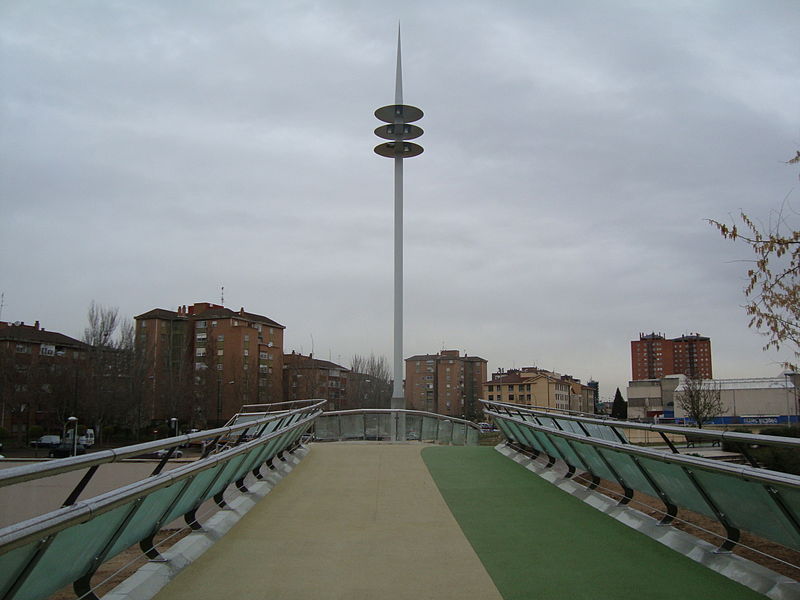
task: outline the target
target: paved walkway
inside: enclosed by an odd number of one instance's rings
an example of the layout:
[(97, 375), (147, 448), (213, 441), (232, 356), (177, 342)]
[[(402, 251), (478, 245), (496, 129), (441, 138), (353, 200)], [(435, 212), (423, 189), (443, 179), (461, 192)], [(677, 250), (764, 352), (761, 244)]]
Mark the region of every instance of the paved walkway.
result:
[(156, 600), (201, 599), (367, 599), (465, 599), (498, 600), (502, 598), (446, 505), (420, 455), (423, 445), (339, 444), (315, 444), (307, 457), (261, 502), (203, 556), (185, 570), (158, 595)]
[(601, 513), (541, 479), (487, 446), (478, 448), (336, 443), (314, 445), (308, 457), (211, 549), (162, 590), (156, 600), (241, 598), (254, 599), (406, 599), (553, 600), (572, 599), (655, 600), (688, 599), (753, 600), (764, 597), (698, 564)]

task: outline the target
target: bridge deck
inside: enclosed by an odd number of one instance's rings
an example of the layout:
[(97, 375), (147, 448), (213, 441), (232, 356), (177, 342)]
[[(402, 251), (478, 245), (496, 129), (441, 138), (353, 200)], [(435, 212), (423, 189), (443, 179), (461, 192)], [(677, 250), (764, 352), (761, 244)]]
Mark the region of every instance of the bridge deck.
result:
[(365, 444), (317, 444), (299, 466), (220, 541), (160, 592), (157, 600), (240, 598), (314, 599), (405, 598), (555, 599), (570, 598), (614, 599), (723, 598), (730, 600), (764, 597), (705, 568), (608, 517), (545, 482), (490, 448)]

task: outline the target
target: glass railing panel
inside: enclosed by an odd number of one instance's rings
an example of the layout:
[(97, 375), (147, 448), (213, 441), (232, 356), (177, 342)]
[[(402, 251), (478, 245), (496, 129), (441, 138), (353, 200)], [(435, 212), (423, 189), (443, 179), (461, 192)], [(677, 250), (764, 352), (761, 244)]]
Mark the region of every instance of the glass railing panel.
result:
[(423, 416), (415, 415), (405, 414), (406, 436), (407, 440), (417, 441), (422, 439), (422, 426)]
[(556, 436), (551, 436), (550, 439), (554, 445), (558, 448), (560, 454), (563, 460), (569, 464), (577, 468), (586, 468), (581, 458), (576, 453), (566, 439)]
[(222, 491), (233, 481), (232, 477), (238, 468), (244, 458), (242, 454), (229, 459), (223, 466), (223, 470), (219, 478), (214, 483), (209, 491), (205, 494), (205, 499), (209, 499), (218, 493)]
[(716, 519), (714, 512), (705, 501), (682, 467), (673, 463), (663, 462), (643, 457), (639, 457), (639, 462), (672, 502), (678, 506), (683, 507)]
[(453, 423), (452, 432), (452, 438), (451, 443), (454, 445), (462, 446), (465, 444), (466, 436), (466, 425), (462, 423)]
[(8, 591), (25, 567), (34, 556), (39, 543), (39, 539), (33, 542), (0, 555), (0, 597), (5, 598)]
[(346, 415), (340, 415), (341, 438), (339, 439), (348, 440), (359, 439), (360, 440), (365, 438), (365, 423), (364, 414), (350, 414)]
[(715, 504), (734, 526), (758, 534), (795, 549), (800, 549), (800, 535), (772, 497), (763, 484), (742, 479), (737, 476), (711, 472), (700, 469), (693, 469), (693, 474), (710, 496)]
[(120, 536), (112, 546), (108, 556), (110, 558), (143, 539), (152, 532), (154, 527), (165, 513), (186, 482), (182, 481), (156, 491), (145, 498), (128, 523)]
[(442, 420), (439, 425), (439, 429), (437, 442), (440, 444), (450, 444), (452, 437), (453, 423), (448, 420)]
[(538, 419), (541, 425), (546, 428), (558, 430), (559, 428), (554, 418), (539, 415)]
[(94, 560), (122, 522), (131, 507), (131, 503), (108, 512), (97, 515), (92, 519), (59, 532), (15, 595), (13, 600), (38, 600), (47, 596), (62, 587), (75, 581), (88, 571)]
[(517, 429), (523, 438), (523, 443), (533, 448), (539, 452), (547, 452), (543, 449), (541, 444), (535, 435), (533, 430), (528, 427), (521, 426)]
[(565, 431), (585, 436), (585, 434), (577, 422), (571, 420), (565, 419), (553, 419), (561, 429)]
[(223, 466), (218, 464), (195, 475), (192, 479), (188, 488), (164, 520), (167, 523), (185, 514), (193, 508), (201, 503), (205, 500), (205, 491)]
[(584, 423), (584, 426), (591, 437), (619, 443), (620, 439), (615, 433), (613, 429), (609, 426), (592, 423)]
[(658, 493), (652, 486), (637, 465), (632, 456), (622, 452), (618, 452), (604, 448), (597, 448), (597, 451), (606, 459), (628, 486), (636, 490), (658, 498)]
[(504, 419), (500, 418), (496, 418), (495, 423), (506, 438), (508, 440), (512, 442), (518, 441), (510, 427), (509, 422)]
[(315, 438), (324, 441), (330, 441), (339, 439), (340, 434), (339, 429), (339, 423), (338, 416), (324, 416), (324, 415), (317, 418), (315, 422)]
[(574, 441), (572, 445), (575, 451), (580, 457), (584, 464), (590, 471), (593, 475), (616, 483), (616, 479), (613, 472), (611, 472), (598, 454), (596, 448), (588, 444), (582, 442)]
[(532, 430), (533, 435), (536, 437), (545, 454), (555, 458), (561, 458), (561, 454), (548, 435), (542, 431)]
[(423, 441), (435, 441), (437, 438), (438, 424), (439, 420), (435, 418), (425, 416), (422, 418), (421, 435), (420, 439)]
[(467, 430), (467, 434), (466, 445), (475, 446), (480, 444), (480, 435), (479, 431), (474, 428), (470, 427)]
[(262, 447), (256, 447), (249, 450), (244, 456), (239, 467), (237, 469), (235, 473), (231, 478), (231, 481), (237, 481), (245, 477), (250, 470), (252, 470), (254, 464), (262, 452)]

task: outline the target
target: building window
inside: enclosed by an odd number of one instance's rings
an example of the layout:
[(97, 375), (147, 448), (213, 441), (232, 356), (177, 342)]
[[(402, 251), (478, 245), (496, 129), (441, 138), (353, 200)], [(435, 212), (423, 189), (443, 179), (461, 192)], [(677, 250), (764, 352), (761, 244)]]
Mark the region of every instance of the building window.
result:
[(243, 355), (245, 356), (249, 356), (249, 349), (245, 348), (243, 351)]
[(196, 347), (196, 356), (198, 357), (202, 357), (206, 355), (206, 348), (202, 347), (198, 347), (197, 349)]
[(217, 349), (217, 356), (223, 356), (224, 352), (224, 350), (223, 349), (219, 349), (218, 351)]
[(267, 353), (265, 352), (259, 352), (259, 358), (264, 360), (267, 359)]
[(245, 343), (249, 342), (249, 334), (245, 334), (244, 337), (244, 341)]
[(206, 328), (206, 321), (204, 320), (200, 321), (197, 321), (196, 326), (197, 329), (202, 329)]
[(199, 341), (205, 341), (207, 338), (207, 334), (205, 333), (198, 333), (196, 336), (196, 340)]
[(221, 334), (217, 336), (217, 341), (222, 342), (224, 341), (224, 334)]
[(239, 325), (239, 324), (238, 320), (233, 320), (233, 326), (235, 327)]
[(216, 367), (218, 371), (221, 371), (223, 367), (221, 363), (219, 364), (217, 364)]
[(218, 322), (215, 320), (214, 319), (211, 323), (212, 328), (213, 327), (216, 327)]
[(195, 370), (201, 370), (207, 368), (207, 367), (206, 363), (202, 362), (196, 362), (195, 365)]

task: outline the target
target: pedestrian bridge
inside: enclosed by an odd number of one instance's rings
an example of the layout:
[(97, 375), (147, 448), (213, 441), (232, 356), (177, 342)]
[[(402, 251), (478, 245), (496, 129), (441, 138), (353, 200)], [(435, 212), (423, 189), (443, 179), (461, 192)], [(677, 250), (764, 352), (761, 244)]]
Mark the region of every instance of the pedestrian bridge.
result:
[[(707, 477), (716, 477), (725, 494), (740, 492), (733, 481), (761, 485), (783, 510), (755, 501), (753, 521), (785, 522), (792, 530), (800, 478), (741, 466), (719, 468), (705, 459), (659, 450), (634, 448), (612, 423), (487, 404), (487, 410), (511, 444), (476, 447), (473, 426), (440, 416), (409, 412), (321, 415), (318, 403), (303, 408), (247, 415), (225, 428), (109, 452), (0, 471), (6, 491), (56, 469), (86, 472), (62, 509), (0, 530), (0, 593), (7, 599), (42, 599), (69, 582), (84, 597), (93, 597), (92, 577), (101, 563), (138, 542), (151, 561), (103, 597), (109, 598), (371, 598), (642, 598), (800, 598), (797, 582), (728, 553), (743, 510), (728, 516), (722, 552), (669, 526), (683, 497), (646, 460), (690, 471), (706, 494), (705, 500), (719, 509), (719, 494)], [(206, 457), (168, 470), (165, 458), (149, 478), (84, 500), (78, 499), (94, 473), (154, 445), (170, 447), (198, 436), (212, 440)], [(630, 508), (630, 497), (645, 482), (667, 505), (662, 523)], [(154, 533), (182, 515), (195, 532), (166, 550), (154, 548)], [(625, 484), (621, 503), (587, 489), (614, 476)], [(316, 423), (323, 438), (348, 441), (306, 443), (305, 436)], [(624, 466), (623, 454), (643, 467), (637, 478)], [(781, 542), (791, 547), (795, 533), (781, 532)], [(588, 473), (588, 486), (574, 481), (579, 470)], [(399, 434), (412, 442), (392, 443), (384, 440)], [(203, 517), (204, 506), (213, 503), (218, 512)], [(695, 497), (683, 481), (683, 495)], [(755, 500), (749, 487), (746, 503)]]

